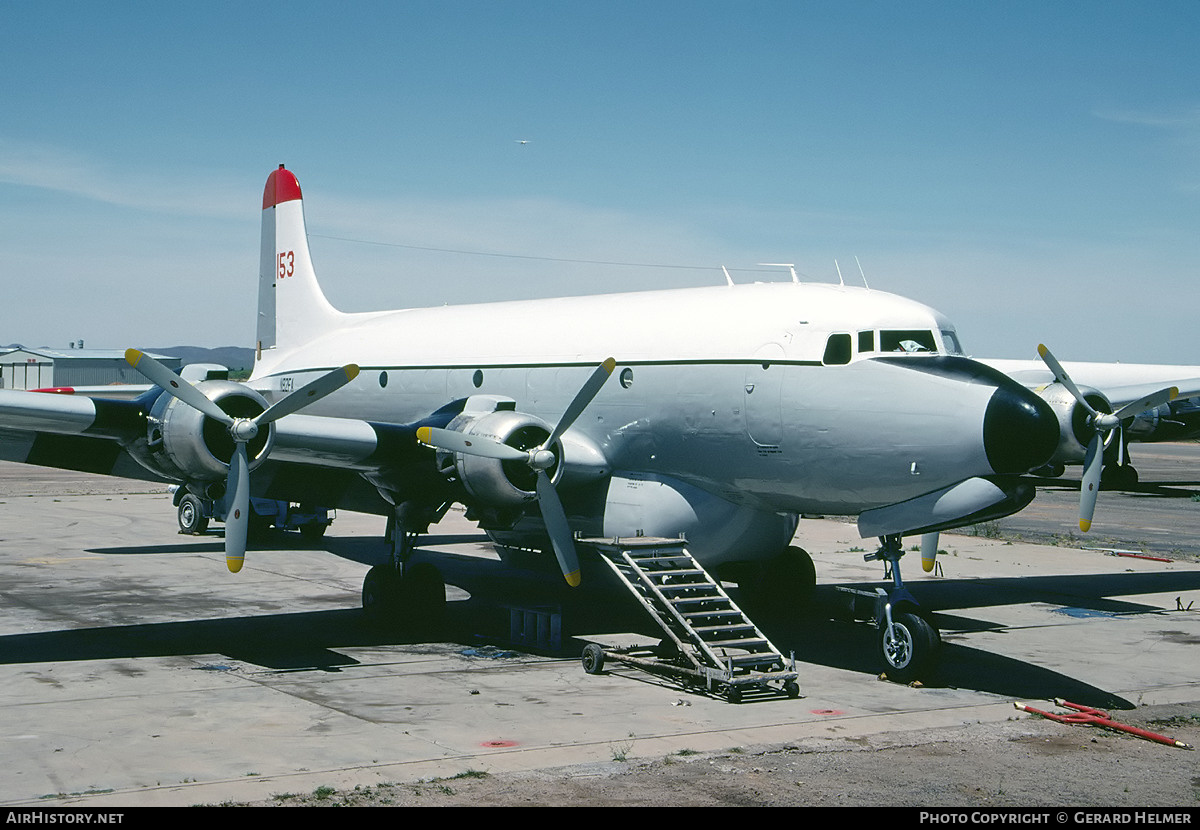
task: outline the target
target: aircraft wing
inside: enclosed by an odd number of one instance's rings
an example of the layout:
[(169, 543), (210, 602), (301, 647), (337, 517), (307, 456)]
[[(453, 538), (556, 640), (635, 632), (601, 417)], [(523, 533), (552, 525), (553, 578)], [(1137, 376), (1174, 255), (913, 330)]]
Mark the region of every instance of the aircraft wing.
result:
[[(1076, 362), (1062, 364), (1077, 384), (1096, 389), (1106, 396), (1115, 409), (1138, 400), (1147, 395), (1169, 386), (1177, 387), (1179, 391), (1177, 399), (1200, 398), (1200, 367), (1190, 366)], [(1055, 382), (1054, 376), (1042, 361), (1004, 360), (987, 360), (981, 361), (1004, 372), (1027, 388), (1036, 389)]]
[[(292, 414), (275, 421), (271, 455), (252, 479), (254, 495), (376, 513), (389, 510), (369, 479), (385, 478), (398, 486), (426, 486), (422, 481), (432, 470), (429, 453), (415, 438), (417, 427), (424, 425), (442, 426), (455, 414), (453, 406), (414, 425), (375, 423), (362, 420)], [(195, 480), (159, 443), (152, 443), (151, 412), (159, 393), (157, 389), (135, 400), (111, 400), (72, 395), (0, 390), (0, 460), (165, 483)]]

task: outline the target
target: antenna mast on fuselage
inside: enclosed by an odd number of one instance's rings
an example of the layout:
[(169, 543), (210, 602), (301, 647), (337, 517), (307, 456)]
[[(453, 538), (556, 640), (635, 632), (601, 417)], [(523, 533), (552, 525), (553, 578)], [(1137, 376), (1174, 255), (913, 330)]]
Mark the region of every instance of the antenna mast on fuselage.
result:
[(791, 263), (757, 263), (761, 266), (766, 267), (784, 267), (788, 268), (791, 276), (792, 282), (799, 285), (799, 280), (795, 269), (795, 265)]

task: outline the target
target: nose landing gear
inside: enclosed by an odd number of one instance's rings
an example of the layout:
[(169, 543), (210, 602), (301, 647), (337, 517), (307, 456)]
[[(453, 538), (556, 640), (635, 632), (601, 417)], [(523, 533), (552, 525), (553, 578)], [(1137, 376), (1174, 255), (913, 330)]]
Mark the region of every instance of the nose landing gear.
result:
[(881, 546), (876, 552), (863, 556), (866, 561), (878, 560), (886, 562), (893, 581), (892, 591), (877, 589), (875, 619), (879, 634), (879, 644), (887, 678), (902, 683), (910, 683), (928, 674), (936, 665), (941, 643), (940, 633), (904, 586), (900, 570), (900, 560), (904, 553), (899, 535), (880, 537)]

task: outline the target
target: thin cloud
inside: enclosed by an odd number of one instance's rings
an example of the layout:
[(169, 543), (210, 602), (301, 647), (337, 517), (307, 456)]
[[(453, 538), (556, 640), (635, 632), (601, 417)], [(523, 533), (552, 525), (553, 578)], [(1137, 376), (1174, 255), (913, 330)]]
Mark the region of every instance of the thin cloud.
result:
[(176, 176), (164, 172), (158, 175), (115, 170), (86, 156), (60, 147), (24, 143), (0, 139), (0, 183), (51, 191), (92, 201), (140, 210), (189, 216), (202, 216), (214, 218), (239, 218), (244, 216), (245, 187), (242, 183), (216, 175), (190, 176), (184, 188)]
[(1118, 123), (1128, 124), (1159, 129), (1186, 130), (1200, 128), (1200, 105), (1189, 108), (1184, 108), (1171, 112), (1157, 112), (1146, 110), (1105, 108), (1094, 111), (1093, 115), (1102, 120)]

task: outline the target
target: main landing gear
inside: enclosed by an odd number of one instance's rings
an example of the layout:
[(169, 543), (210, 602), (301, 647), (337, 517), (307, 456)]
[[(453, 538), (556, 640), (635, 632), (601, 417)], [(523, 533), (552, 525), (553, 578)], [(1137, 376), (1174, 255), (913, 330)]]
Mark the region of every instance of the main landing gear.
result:
[(866, 561), (877, 560), (886, 562), (894, 584), (890, 592), (879, 589), (875, 613), (876, 624), (879, 631), (878, 640), (887, 678), (902, 683), (909, 683), (924, 676), (936, 666), (941, 643), (940, 633), (904, 586), (900, 571), (899, 561), (904, 554), (899, 534), (880, 538), (881, 546), (875, 553), (864, 555)]
[(402, 504), (388, 524), (388, 534), (392, 549), (389, 562), (373, 566), (365, 577), (362, 592), (362, 607), (367, 618), (374, 626), (389, 627), (401, 624), (438, 625), (444, 620), (446, 603), (445, 583), (436, 567), (426, 562), (410, 562), (421, 532), (413, 529), (410, 512)]

